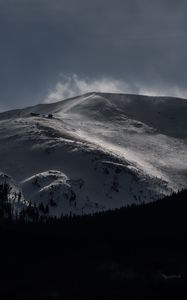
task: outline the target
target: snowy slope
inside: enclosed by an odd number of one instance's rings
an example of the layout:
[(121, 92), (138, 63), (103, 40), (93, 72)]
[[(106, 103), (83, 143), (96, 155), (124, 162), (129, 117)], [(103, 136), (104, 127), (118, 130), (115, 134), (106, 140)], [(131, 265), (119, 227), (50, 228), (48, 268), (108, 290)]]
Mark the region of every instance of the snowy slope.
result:
[[(47, 209), (47, 213), (58, 216), (72, 212), (79, 214), (120, 207), (129, 204), (155, 200), (162, 195), (187, 186), (187, 100), (183, 99), (162, 97), (150, 97), (133, 95), (90, 93), (81, 96), (51, 104), (44, 104), (20, 110), (11, 111), (0, 114), (0, 158), (0, 171), (8, 174), (21, 185), (24, 197), (34, 205), (38, 206), (42, 203)], [(48, 119), (47, 115), (53, 113), (53, 119)], [(30, 116), (34, 113), (39, 116)]]

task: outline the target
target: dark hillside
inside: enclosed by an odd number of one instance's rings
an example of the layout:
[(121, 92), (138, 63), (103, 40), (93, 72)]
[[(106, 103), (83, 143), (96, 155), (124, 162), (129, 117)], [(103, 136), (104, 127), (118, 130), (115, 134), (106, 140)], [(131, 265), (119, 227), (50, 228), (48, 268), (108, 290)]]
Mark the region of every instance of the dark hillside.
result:
[(138, 299), (142, 298), (147, 299), (186, 299), (187, 293), (187, 245), (186, 241), (187, 233), (187, 190), (158, 201), (146, 205), (130, 207), (91, 216), (64, 218), (60, 220), (50, 219), (45, 223), (40, 222), (27, 224), (23, 222), (2, 221), (0, 226), (1, 240), (1, 269), (2, 277), (0, 291), (1, 299), (73, 299), (77, 297), (92, 299)]

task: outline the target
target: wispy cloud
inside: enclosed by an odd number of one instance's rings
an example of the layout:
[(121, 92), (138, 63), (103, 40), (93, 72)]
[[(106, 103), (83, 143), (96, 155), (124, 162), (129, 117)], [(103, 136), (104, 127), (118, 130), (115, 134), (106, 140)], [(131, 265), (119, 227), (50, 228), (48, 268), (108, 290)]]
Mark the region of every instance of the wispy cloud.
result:
[(103, 77), (95, 79), (85, 78), (81, 77), (76, 74), (66, 76), (68, 75), (62, 75), (61, 81), (57, 83), (53, 90), (50, 90), (47, 96), (44, 101), (46, 103), (50, 103), (55, 102), (86, 93), (89, 92), (97, 92), (120, 93), (128, 93), (141, 94), (153, 96), (164, 96), (183, 97), (187, 97), (187, 90), (181, 90), (177, 87), (168, 87), (156, 86), (150, 87), (143, 86), (139, 83), (133, 84), (128, 83), (123, 80), (116, 79)]
[(89, 92), (108, 92), (115, 93), (122, 92), (126, 93), (133, 89), (128, 84), (123, 81), (115, 79), (105, 78), (104, 77), (96, 79), (82, 78), (75, 74), (69, 76), (63, 75), (62, 77), (62, 81), (59, 81), (56, 85), (54, 89), (55, 90), (50, 91), (49, 94), (45, 100), (48, 103), (57, 101), (83, 94)]

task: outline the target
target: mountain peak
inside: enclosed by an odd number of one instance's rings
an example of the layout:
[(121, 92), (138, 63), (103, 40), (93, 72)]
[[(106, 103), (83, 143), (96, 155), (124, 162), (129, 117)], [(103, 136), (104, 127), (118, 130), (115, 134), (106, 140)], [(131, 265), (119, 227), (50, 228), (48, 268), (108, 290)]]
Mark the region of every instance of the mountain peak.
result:
[(0, 154), (3, 159), (0, 160), (0, 171), (10, 175), (21, 189), (26, 200), (31, 200), (32, 205), (40, 205), (41, 200), (48, 207), (49, 213), (59, 215), (64, 212), (82, 214), (125, 206), (134, 203), (139, 203), (152, 201), (172, 192), (186, 187), (187, 161), (187, 125), (186, 121), (187, 109), (187, 100), (164, 97), (150, 97), (137, 95), (91, 92), (83, 95), (54, 103), (37, 105), (23, 109), (0, 113)]

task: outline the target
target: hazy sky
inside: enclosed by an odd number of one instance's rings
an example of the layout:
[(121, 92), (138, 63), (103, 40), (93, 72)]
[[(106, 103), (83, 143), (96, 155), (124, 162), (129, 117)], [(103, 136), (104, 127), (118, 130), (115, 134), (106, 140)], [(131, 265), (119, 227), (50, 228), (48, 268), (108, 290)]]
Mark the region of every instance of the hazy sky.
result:
[(59, 99), (92, 90), (106, 91), (172, 95), (187, 97), (186, 81), (187, 77), (187, 0), (50, 0), (0, 0), (0, 110), (30, 105), (45, 101), (52, 101), (57, 98)]

